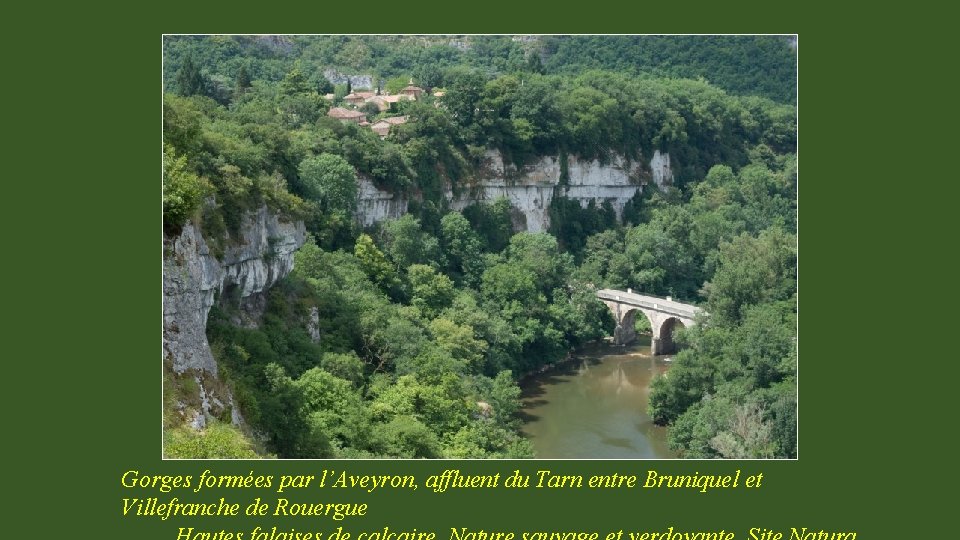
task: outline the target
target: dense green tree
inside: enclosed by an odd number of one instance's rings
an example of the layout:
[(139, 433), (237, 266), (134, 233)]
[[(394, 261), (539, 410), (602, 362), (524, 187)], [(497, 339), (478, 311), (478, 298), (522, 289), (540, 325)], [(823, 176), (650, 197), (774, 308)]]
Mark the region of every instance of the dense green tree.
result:
[(508, 261), (532, 274), (539, 290), (543, 292), (548, 292), (564, 285), (567, 276), (572, 272), (573, 264), (572, 258), (569, 254), (561, 252), (556, 238), (548, 234), (538, 233), (521, 232), (513, 236), (505, 252)]
[(324, 353), (319, 366), (325, 371), (336, 377), (349, 381), (355, 384), (362, 382), (363, 370), (363, 361), (352, 351), (345, 353), (340, 353), (330, 352)]
[(422, 230), (419, 220), (409, 214), (405, 215), (397, 219), (384, 222), (382, 228), (381, 236), (385, 251), (398, 269), (405, 269), (414, 264), (425, 264), (437, 267), (441, 267), (439, 242), (436, 237)]
[(513, 233), (510, 201), (506, 198), (500, 197), (490, 204), (480, 203), (469, 206), (462, 212), (484, 243), (485, 251), (500, 252), (507, 246)]
[(455, 289), (453, 281), (445, 275), (437, 272), (433, 267), (421, 264), (413, 264), (407, 268), (407, 276), (411, 290), (411, 303), (419, 309), (428, 320), (435, 317), (445, 308), (449, 306), (455, 295)]
[(352, 216), (357, 203), (357, 185), (356, 174), (352, 166), (340, 156), (325, 153), (317, 156), (308, 158), (301, 162), (298, 169), (303, 193), (306, 197), (320, 202), (323, 210), (328, 212), (341, 214), (348, 218)]
[(165, 94), (163, 105), (163, 134), (164, 144), (172, 146), (176, 153), (187, 158), (189, 162), (195, 166), (199, 162), (204, 143), (201, 122), (205, 119), (192, 100), (182, 98), (172, 94)]
[(471, 226), (470, 222), (460, 212), (450, 212), (441, 219), (441, 247), (448, 264), (448, 270), (455, 276), (461, 276), (464, 282), (472, 286), (477, 286), (483, 271), (482, 242), (480, 238)]
[(506, 306), (511, 305), (515, 306), (514, 311), (522, 310), (523, 306), (531, 306), (538, 302), (539, 293), (536, 273), (526, 267), (513, 263), (499, 263), (487, 269), (482, 276), (481, 291), (485, 299), (495, 303), (500, 306)]
[(235, 91), (238, 95), (242, 94), (252, 86), (252, 82), (246, 65), (244, 64), (240, 66), (235, 79)]
[(332, 452), (329, 441), (321, 431), (312, 431), (303, 413), (304, 397), (292, 380), (278, 364), (271, 363), (262, 368), (269, 392), (262, 396), (260, 402), (262, 426), (267, 427), (271, 445), (278, 455), (301, 457), (329, 457)]
[(742, 235), (720, 246), (719, 260), (716, 272), (710, 281), (704, 284), (703, 290), (708, 301), (706, 306), (712, 315), (725, 321), (737, 322), (741, 320), (746, 309), (752, 305), (791, 298), (796, 285), (795, 239), (778, 228), (762, 232), (758, 238)]
[(305, 93), (310, 93), (312, 89), (301, 69), (299, 63), (295, 63), (291, 70), (286, 74), (281, 82), (280, 88), (283, 93), (290, 95)]
[(455, 360), (461, 363), (463, 367), (463, 372), (479, 372), (482, 367), (488, 346), (486, 342), (475, 337), (473, 328), (463, 325), (459, 325), (441, 316), (431, 321), (428, 328), (434, 341), (441, 350)]
[(184, 59), (176, 77), (177, 87), (181, 96), (205, 95), (208, 90), (208, 84), (199, 67), (194, 61), (192, 55), (187, 55)]
[[(302, 396), (303, 404), (302, 412), (306, 415), (310, 440), (329, 440), (334, 448), (353, 446), (364, 446), (366, 440), (369, 436), (367, 413), (359, 393), (350, 382), (332, 375), (321, 368), (317, 367), (304, 372), (293, 384)], [(319, 453), (325, 451), (307, 448), (306, 454)]]
[(550, 226), (548, 231), (556, 237), (565, 250), (577, 256), (581, 255), (588, 237), (595, 233), (614, 228), (616, 224), (616, 215), (609, 202), (605, 202), (598, 208), (595, 200), (590, 200), (585, 208), (581, 206), (579, 201), (556, 195), (551, 201), (548, 213), (550, 217)]
[(532, 446), (530, 441), (492, 423), (484, 422), (474, 422), (463, 428), (452, 436), (450, 444), (444, 453), (444, 457), (455, 459), (498, 458), (503, 459), (521, 459), (534, 457)]
[(438, 436), (423, 423), (412, 416), (406, 415), (400, 415), (393, 418), (388, 422), (379, 426), (374, 436), (374, 448), (380, 453), (387, 456), (410, 459), (419, 458), (439, 458), (442, 454), (442, 449)]
[(405, 76), (400, 76), (389, 79), (385, 84), (384, 89), (387, 94), (394, 95), (399, 94), (402, 89), (408, 86), (409, 81), (409, 77)]
[(316, 92), (321, 95), (331, 94), (335, 92), (335, 88), (333, 84), (325, 77), (322, 76), (317, 79)]
[(443, 82), (443, 71), (434, 63), (422, 63), (413, 71), (413, 77), (416, 83), (428, 92), (436, 86), (440, 86)]
[(389, 291), (399, 285), (395, 269), (389, 262), (384, 254), (379, 250), (370, 236), (362, 233), (358, 238), (355, 245), (354, 254), (366, 275), (384, 291)]
[(203, 200), (212, 190), (212, 186), (205, 180), (198, 177), (187, 169), (185, 156), (177, 157), (172, 146), (166, 145), (164, 149), (163, 164), (163, 215), (165, 228), (170, 231), (178, 230), (199, 208)]

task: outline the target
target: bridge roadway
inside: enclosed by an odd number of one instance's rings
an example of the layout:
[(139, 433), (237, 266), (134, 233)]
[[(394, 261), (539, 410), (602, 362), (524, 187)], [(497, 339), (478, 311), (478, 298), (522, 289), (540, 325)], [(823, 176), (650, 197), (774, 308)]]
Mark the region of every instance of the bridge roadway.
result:
[(657, 297), (610, 289), (602, 289), (597, 291), (598, 298), (605, 300), (610, 300), (637, 307), (655, 310), (685, 318), (693, 318), (701, 309), (695, 306)]

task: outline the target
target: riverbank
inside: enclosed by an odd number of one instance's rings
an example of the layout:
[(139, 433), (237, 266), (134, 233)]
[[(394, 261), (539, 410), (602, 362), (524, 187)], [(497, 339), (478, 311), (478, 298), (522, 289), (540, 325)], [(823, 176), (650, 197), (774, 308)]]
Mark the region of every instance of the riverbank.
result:
[[(614, 345), (612, 337), (607, 337), (602, 340), (588, 343), (568, 352), (565, 358), (555, 363), (543, 365), (539, 369), (519, 375), (518, 382), (522, 387), (524, 382), (531, 378), (564, 368), (571, 364), (583, 359), (584, 354), (593, 356), (614, 353), (618, 351), (632, 350), (641, 346), (649, 350), (651, 337), (649, 333), (638, 334), (634, 342), (627, 345)], [(642, 355), (644, 354), (631, 351), (630, 355)]]

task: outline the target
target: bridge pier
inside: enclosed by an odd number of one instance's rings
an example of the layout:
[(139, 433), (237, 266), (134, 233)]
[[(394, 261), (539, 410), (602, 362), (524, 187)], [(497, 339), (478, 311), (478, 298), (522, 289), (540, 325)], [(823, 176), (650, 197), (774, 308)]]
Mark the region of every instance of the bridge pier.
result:
[(614, 344), (620, 346), (626, 345), (636, 339), (636, 332), (633, 326), (633, 321), (631, 317), (630, 325), (624, 325), (622, 320), (618, 322), (614, 332)]
[(676, 352), (676, 345), (673, 341), (671, 336), (669, 334), (663, 338), (655, 336), (651, 338), (651, 355), (661, 355), (672, 354)]

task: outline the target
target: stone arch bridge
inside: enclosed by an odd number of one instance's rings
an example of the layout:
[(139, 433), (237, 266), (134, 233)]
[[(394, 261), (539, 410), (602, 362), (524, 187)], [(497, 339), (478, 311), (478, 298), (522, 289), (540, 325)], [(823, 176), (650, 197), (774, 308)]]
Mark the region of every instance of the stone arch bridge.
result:
[(634, 324), (637, 310), (642, 312), (650, 322), (652, 327), (651, 354), (656, 355), (675, 353), (676, 347), (673, 341), (673, 330), (678, 322), (685, 327), (695, 324), (695, 315), (703, 310), (695, 306), (673, 301), (673, 300), (638, 294), (629, 289), (625, 292), (611, 289), (597, 290), (597, 297), (606, 304), (613, 314), (617, 324), (614, 334), (614, 344), (624, 345), (636, 339)]

